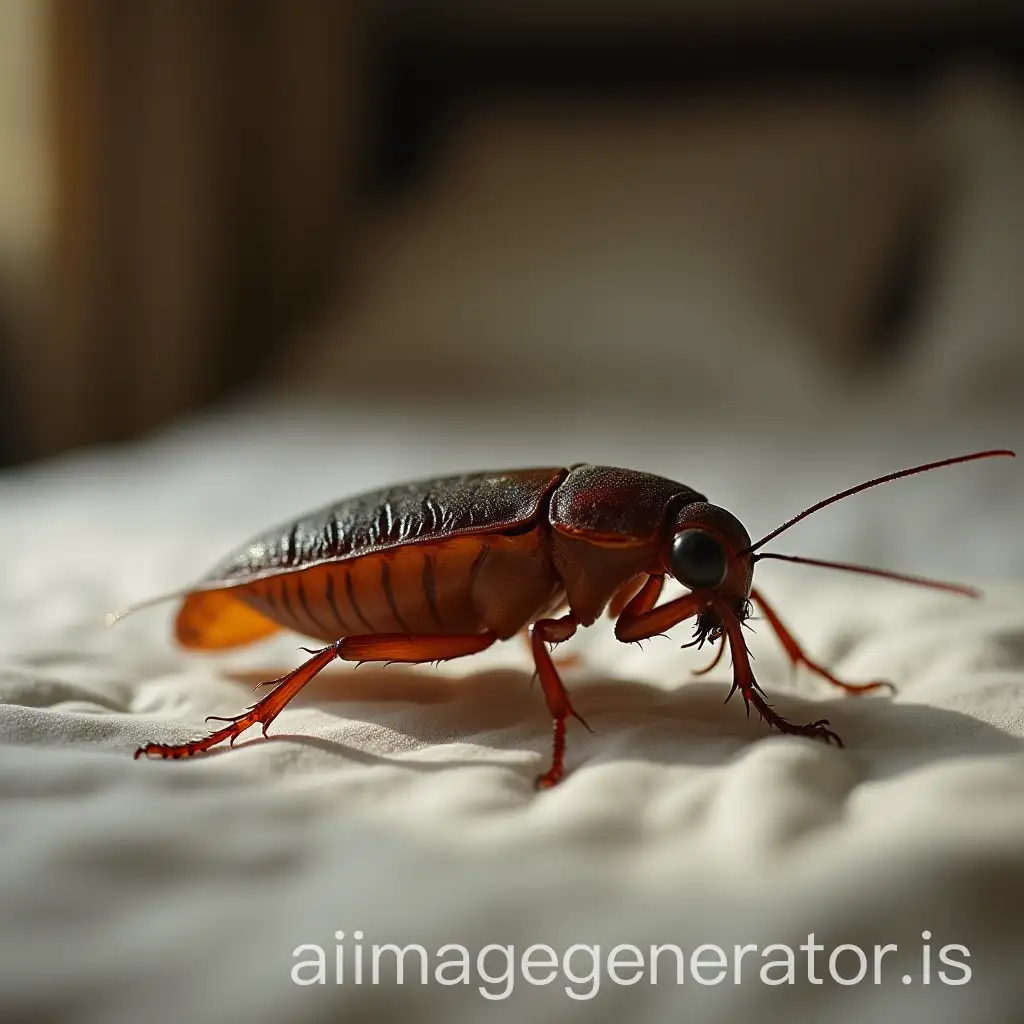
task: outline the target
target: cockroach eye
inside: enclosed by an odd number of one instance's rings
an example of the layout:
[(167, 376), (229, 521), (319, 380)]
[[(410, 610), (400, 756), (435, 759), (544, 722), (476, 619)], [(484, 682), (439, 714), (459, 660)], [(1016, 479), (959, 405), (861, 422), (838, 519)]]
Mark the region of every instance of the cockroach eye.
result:
[(725, 579), (728, 566), (726, 555), (720, 543), (711, 534), (699, 529), (685, 529), (678, 533), (672, 541), (670, 552), (670, 563), (673, 574), (678, 581), (691, 589), (712, 588), (719, 586)]

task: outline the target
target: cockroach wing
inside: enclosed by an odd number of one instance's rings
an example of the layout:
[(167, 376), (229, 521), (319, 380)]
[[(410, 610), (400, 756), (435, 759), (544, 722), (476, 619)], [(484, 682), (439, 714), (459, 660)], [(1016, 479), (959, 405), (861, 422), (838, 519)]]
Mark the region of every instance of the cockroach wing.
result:
[(310, 512), (296, 520), (272, 528), (246, 542), (213, 569), (198, 588), (235, 584), (327, 562), (340, 561), (405, 545), (482, 532), (501, 532), (526, 528), (540, 516), (549, 495), (568, 472), (564, 467), (484, 472), (414, 482), (366, 492)]

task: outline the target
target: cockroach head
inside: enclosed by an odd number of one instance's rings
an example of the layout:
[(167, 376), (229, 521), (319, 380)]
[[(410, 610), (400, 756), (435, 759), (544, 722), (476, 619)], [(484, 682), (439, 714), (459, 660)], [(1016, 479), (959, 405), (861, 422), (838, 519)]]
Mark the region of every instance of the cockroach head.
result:
[(748, 551), (751, 541), (746, 530), (736, 517), (723, 508), (703, 502), (694, 502), (681, 506), (670, 519), (662, 553), (665, 570), (690, 590), (711, 590), (724, 599), (740, 618), (744, 618), (751, 587), (754, 561)]

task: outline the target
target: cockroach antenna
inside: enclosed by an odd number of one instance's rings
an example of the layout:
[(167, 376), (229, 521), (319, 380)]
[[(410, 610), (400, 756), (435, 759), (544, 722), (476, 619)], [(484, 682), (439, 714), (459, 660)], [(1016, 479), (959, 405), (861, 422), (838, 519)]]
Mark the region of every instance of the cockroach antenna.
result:
[(875, 478), (835, 494), (805, 509), (746, 548), (741, 554), (752, 554), (754, 561), (771, 559), (821, 567), (879, 577), (977, 598), (981, 596), (981, 591), (968, 586), (852, 564), (768, 552), (754, 554), (758, 549), (810, 515), (832, 504), (865, 490), (896, 480), (943, 467), (992, 457), (1015, 457), (1015, 452), (1007, 449), (995, 449), (977, 452), (920, 465)]

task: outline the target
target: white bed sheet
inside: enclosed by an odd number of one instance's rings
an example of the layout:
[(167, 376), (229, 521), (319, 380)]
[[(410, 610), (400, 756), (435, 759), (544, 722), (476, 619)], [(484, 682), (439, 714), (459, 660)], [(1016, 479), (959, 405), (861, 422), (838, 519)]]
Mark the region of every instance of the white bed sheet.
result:
[[(777, 549), (986, 584), (981, 602), (792, 566), (759, 565), (757, 579), (810, 650), (850, 678), (890, 677), (901, 688), (896, 698), (843, 699), (803, 673), (794, 678), (763, 627), (750, 640), (760, 683), (792, 720), (830, 717), (847, 749), (772, 734), (725, 698), (728, 668), (691, 682), (701, 656), (679, 652), (686, 628), (637, 650), (616, 644), (607, 624), (582, 632), (568, 648), (584, 659), (565, 679), (594, 734), (570, 724), (567, 782), (541, 795), (530, 784), (548, 756), (550, 724), (518, 643), (437, 670), (338, 666), (308, 688), (276, 721), (270, 739), (181, 764), (133, 762), (139, 743), (200, 735), (205, 715), (239, 712), (253, 683), (296, 663), (299, 639), (287, 636), (218, 658), (188, 655), (170, 645), (169, 608), (147, 611), (104, 633), (105, 611), (188, 582), (246, 536), (314, 505), (380, 483), (471, 468), (595, 461), (657, 471), (698, 486), (760, 535), (817, 498), (891, 469), (982, 447), (1022, 447), (1019, 268), (1022, 152), (1018, 104), (998, 94), (954, 92), (933, 109), (943, 157), (958, 169), (934, 281), (903, 357), (850, 383), (827, 353), (848, 353), (919, 180), (921, 119), (829, 107), (736, 118), (579, 128), (575, 119), (484, 121), (423, 202), (381, 236), (319, 338), (283, 360), (294, 399), (256, 399), (121, 451), (89, 453), (0, 478), (0, 1019), (181, 1021), (577, 1019), (1006, 1022), (1021, 1020), (1024, 890), (1024, 481), (1018, 461), (959, 467), (864, 494), (811, 518), (778, 542)], [(615, 986), (607, 975), (593, 1000), (573, 1000), (564, 977), (537, 988), (518, 975), (510, 998), (489, 1002), (476, 987), (292, 985), (293, 948), (361, 930), (367, 943), (551, 946), (673, 943), (690, 952), (702, 943), (741, 944), (897, 945), (878, 985), (809, 984), (763, 986), (744, 959), (743, 983)], [(921, 983), (922, 931), (932, 946), (967, 945), (973, 977), (961, 987)], [(332, 408), (309, 409), (314, 384)]]
[[(567, 782), (549, 793), (534, 794), (530, 782), (547, 758), (550, 726), (521, 645), (513, 643), (438, 670), (339, 666), (312, 685), (276, 721), (269, 741), (247, 738), (234, 751), (176, 764), (132, 761), (138, 743), (200, 735), (205, 714), (233, 714), (249, 702), (249, 684), (296, 662), (294, 636), (213, 659), (172, 648), (166, 608), (144, 612), (107, 632), (98, 627), (104, 611), (188, 581), (241, 539), (271, 522), (362, 486), (461, 467), (591, 459), (665, 472), (700, 485), (758, 534), (824, 493), (902, 464), (1020, 438), (1016, 420), (945, 424), (945, 433), (862, 416), (810, 433), (806, 422), (768, 435), (717, 433), (704, 444), (650, 444), (657, 423), (546, 416), (543, 431), (497, 413), (488, 431), (413, 411), (316, 413), (277, 403), (252, 402), (138, 445), (11, 474), (0, 484), (0, 534), (4, 541), (0, 628), (0, 1018), (85, 1020), (487, 1019), (828, 1020), (1019, 1020), (1024, 851), (1024, 551), (1018, 534), (1024, 487), (1017, 462), (962, 467), (861, 496), (810, 519), (777, 548), (993, 584), (980, 603), (800, 567), (760, 566), (757, 576), (807, 646), (850, 678), (891, 677), (901, 688), (896, 698), (843, 699), (802, 673), (794, 680), (764, 627), (750, 638), (758, 677), (780, 710), (796, 721), (829, 716), (847, 749), (771, 734), (735, 701), (723, 707), (729, 669), (689, 682), (702, 657), (678, 651), (688, 629), (637, 650), (620, 646), (601, 624), (571, 642), (584, 661), (565, 678), (594, 734), (570, 725)], [(486, 944), (612, 945), (775, 943), (895, 944), (881, 984), (762, 986), (753, 970), (740, 985), (603, 984), (593, 1000), (572, 1000), (564, 978), (539, 988), (518, 977), (510, 999), (488, 1001), (471, 985), (293, 985), (293, 948), (361, 929), (367, 943)], [(920, 984), (921, 931), (971, 949), (972, 981), (961, 987)]]

